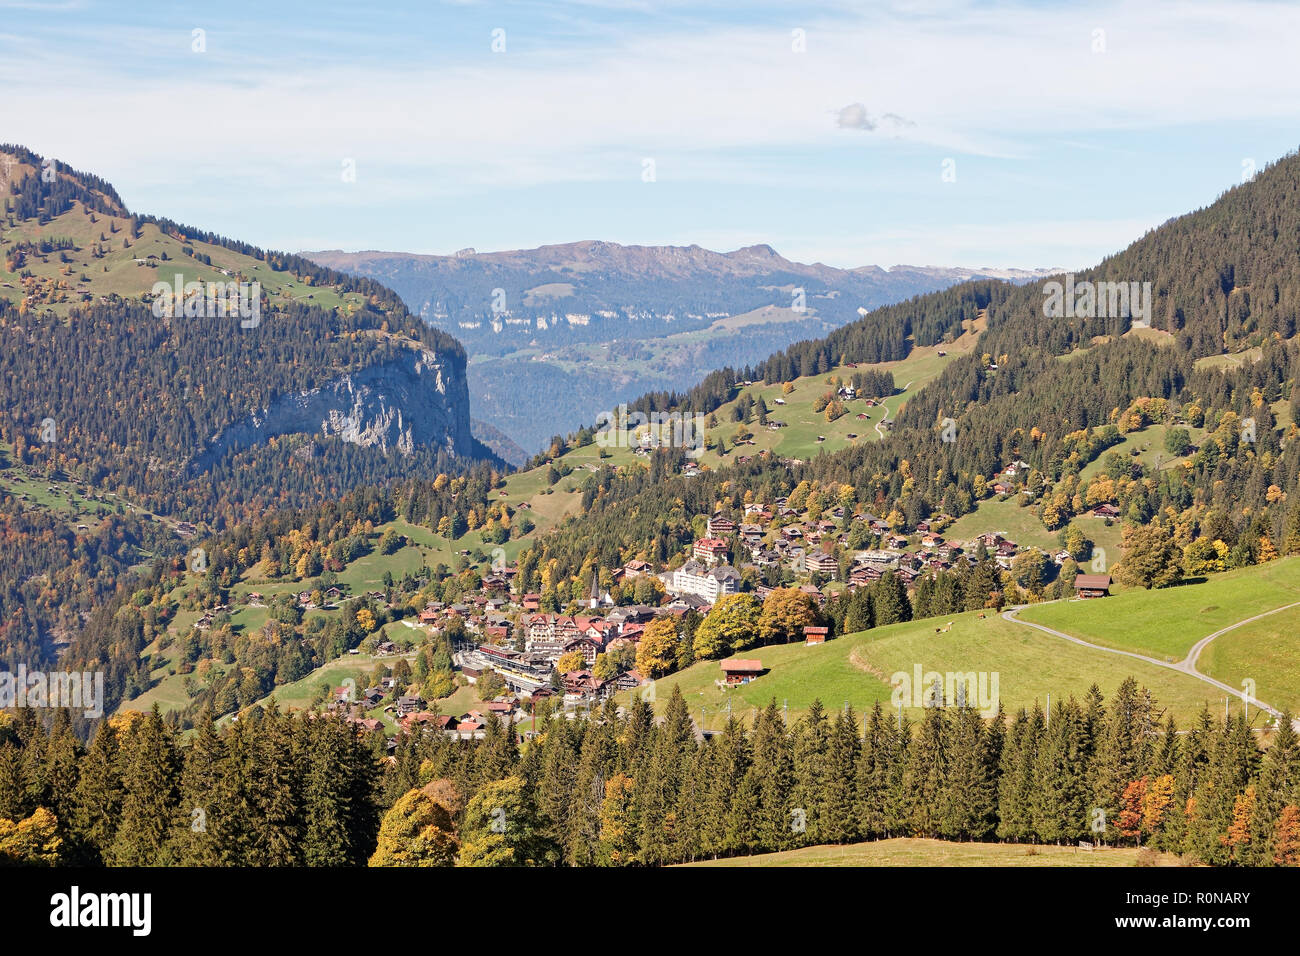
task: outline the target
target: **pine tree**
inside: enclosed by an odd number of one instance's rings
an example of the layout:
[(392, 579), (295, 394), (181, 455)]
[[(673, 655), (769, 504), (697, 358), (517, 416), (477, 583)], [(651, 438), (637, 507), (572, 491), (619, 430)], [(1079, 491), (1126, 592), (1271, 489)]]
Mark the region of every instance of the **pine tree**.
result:
[(794, 784), (793, 755), (788, 730), (774, 699), (756, 718), (752, 739), (753, 760), (746, 777), (757, 782), (759, 801), (755, 823), (755, 844), (760, 851), (771, 852), (787, 849), (794, 845), (796, 835), (792, 829), (791, 800)]
[(185, 866), (216, 866), (229, 863), (224, 850), (222, 814), (225, 809), (219, 805), (220, 779), (225, 763), (225, 747), (213, 724), (213, 713), (208, 706), (197, 719), (194, 738), (183, 752), (183, 765), (180, 781), (180, 810), (173, 835), (173, 854), (178, 864)]
[(1000, 838), (1015, 841), (1031, 839), (1033, 831), (1029, 800), (1037, 749), (1037, 742), (1041, 734), (1041, 710), (1036, 704), (1034, 712), (1039, 722), (1034, 726), (1023, 707), (1018, 711), (1002, 751), (998, 798), (998, 818), (997, 834)]
[(1042, 735), (1034, 768), (1034, 792), (1030, 802), (1032, 823), (1035, 834), (1043, 841), (1060, 843), (1075, 840), (1088, 833), (1095, 808), (1090, 798), (1083, 744), (1084, 728), (1083, 712), (1072, 696), (1068, 701), (1056, 703)]
[(1248, 850), (1243, 855), (1244, 861), (1254, 865), (1272, 865), (1277, 852), (1278, 825), (1283, 811), (1287, 805), (1300, 803), (1300, 737), (1293, 728), (1290, 712), (1285, 710), (1279, 719), (1272, 744), (1264, 754), (1261, 764)]
[(824, 842), (822, 835), (822, 810), (825, 794), (824, 782), (821, 773), (828, 744), (828, 730), (826, 717), (820, 701), (814, 699), (805, 715), (795, 724), (793, 736), (793, 758), (794, 780), (791, 797), (791, 813), (803, 830), (795, 829), (797, 845), (809, 845)]
[(910, 835), (922, 837), (937, 837), (941, 831), (940, 806), (948, 772), (949, 721), (941, 700), (926, 708), (915, 738), (908, 752), (904, 775), (904, 786), (907, 802), (907, 820)]
[(151, 713), (134, 720), (124, 738), (122, 746), (123, 788), (120, 823), (106, 861), (115, 866), (152, 866), (172, 864), (169, 840), (178, 821), (180, 765), (173, 734), (165, 727), (156, 703)]
[(824, 800), (822, 809), (821, 836), (826, 842), (843, 844), (853, 842), (860, 838), (856, 810), (855, 771), (861, 747), (857, 729), (857, 718), (851, 706), (838, 713), (831, 727), (820, 776), (824, 782)]
[(561, 717), (548, 720), (543, 746), (546, 750), (539, 793), (539, 809), (543, 831), (553, 845), (560, 847), (565, 846), (578, 769), (578, 754), (574, 738), (573, 722)]
[(249, 756), (251, 767), (246, 782), (252, 813), (248, 821), (249, 840), (246, 861), (252, 866), (292, 866), (301, 864), (303, 824), (301, 791), (302, 777), (292, 722), (272, 703), (259, 719), (255, 719)]
[(72, 817), (75, 839), (74, 858), (87, 865), (102, 865), (108, 857), (121, 817), (121, 809), (124, 791), (121, 766), (121, 757), (117, 726), (111, 718), (100, 721), (99, 727), (83, 760), (74, 802), (75, 808)]
[(947, 838), (983, 839), (993, 830), (996, 808), (996, 782), (990, 763), (987, 732), (983, 721), (973, 707), (968, 705), (956, 708), (951, 722), (947, 745), (947, 771), (938, 811), (939, 831)]

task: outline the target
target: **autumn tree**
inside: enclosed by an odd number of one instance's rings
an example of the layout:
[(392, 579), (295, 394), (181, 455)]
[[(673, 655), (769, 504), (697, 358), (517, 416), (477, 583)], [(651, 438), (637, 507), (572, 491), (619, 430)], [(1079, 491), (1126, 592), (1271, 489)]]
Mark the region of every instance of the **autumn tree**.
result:
[(637, 645), (636, 658), (637, 670), (645, 677), (656, 678), (671, 672), (676, 663), (678, 639), (676, 624), (670, 617), (660, 617), (652, 621), (645, 629)]

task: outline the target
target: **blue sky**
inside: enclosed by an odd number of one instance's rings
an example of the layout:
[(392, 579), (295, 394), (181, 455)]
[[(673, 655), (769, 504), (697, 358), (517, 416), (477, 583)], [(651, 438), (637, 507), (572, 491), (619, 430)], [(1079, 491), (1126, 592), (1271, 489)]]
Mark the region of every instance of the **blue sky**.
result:
[(470, 245), (482, 251), (585, 239), (730, 248), (766, 242), (791, 259), (838, 265), (1087, 266), (1170, 217), (1208, 203), (1242, 178), (1244, 164), (1262, 165), (1300, 146), (1300, 9), (1290, 4), (1221, 2), (1051, 3), (939, 0), (887, 3), (774, 4), (761, 2), (289, 3), (153, 4), (0, 0), (0, 140), (15, 141), (113, 181), (129, 205), (276, 249), (386, 249), (445, 254)]

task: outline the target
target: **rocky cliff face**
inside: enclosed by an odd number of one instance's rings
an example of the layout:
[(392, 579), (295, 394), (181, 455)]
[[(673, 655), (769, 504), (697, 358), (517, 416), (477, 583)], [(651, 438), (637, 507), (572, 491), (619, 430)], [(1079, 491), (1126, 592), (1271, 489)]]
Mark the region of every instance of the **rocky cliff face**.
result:
[(438, 446), (457, 456), (473, 456), (475, 444), (471, 434), (468, 389), (463, 358), (412, 348), (398, 359), (336, 378), (320, 388), (297, 394), (281, 396), (268, 406), (213, 435), (205, 451), (194, 459), (190, 467), (200, 472), (230, 451), (261, 445), (274, 436), (297, 433), (331, 436), (365, 447), (393, 448), (408, 455), (417, 447)]

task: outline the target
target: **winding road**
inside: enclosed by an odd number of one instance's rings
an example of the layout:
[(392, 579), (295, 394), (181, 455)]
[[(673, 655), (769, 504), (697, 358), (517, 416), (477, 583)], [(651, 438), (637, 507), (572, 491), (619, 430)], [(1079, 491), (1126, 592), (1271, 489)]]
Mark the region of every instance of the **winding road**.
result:
[[(879, 421), (873, 426), (880, 438), (884, 440), (885, 434), (881, 429)], [(881, 407), (885, 410), (881, 422), (889, 417), (889, 410), (882, 402)], [(902, 387), (900, 394), (906, 394), (908, 387), (909, 389), (913, 381), (910, 381)], [(901, 403), (899, 409), (901, 412)]]
[[(1226, 633), (1274, 614), (1300, 606), (1300, 601), (1289, 604), (1252, 616), (1220, 629), (1198, 641), (1181, 661), (1171, 662), (1135, 652), (1095, 644), (1043, 625), (1020, 619), (1017, 613), (1028, 605), (1021, 605), (1005, 610), (1001, 616), (1007, 621), (1035, 629), (1056, 637), (1090, 649), (1134, 658), (1161, 667), (1181, 672), (1209, 684), (1233, 696), (1244, 697), (1243, 691), (1226, 684), (1199, 671), (1196, 667), (1197, 660), (1205, 647), (1213, 640)], [(1277, 718), (1282, 714), (1278, 709), (1250, 697), (1247, 702)], [(1292, 720), (1293, 728), (1300, 732), (1300, 717)]]

